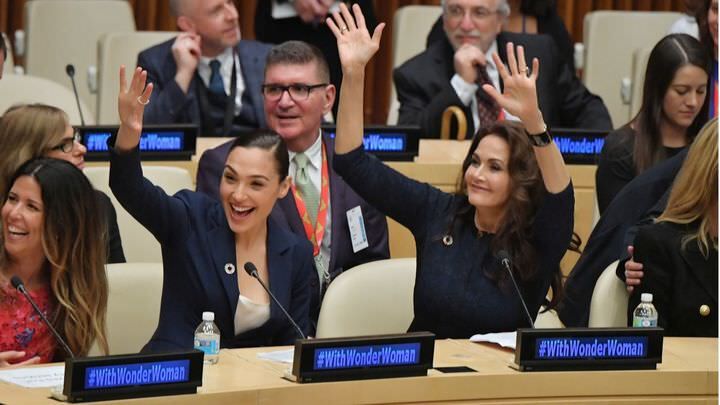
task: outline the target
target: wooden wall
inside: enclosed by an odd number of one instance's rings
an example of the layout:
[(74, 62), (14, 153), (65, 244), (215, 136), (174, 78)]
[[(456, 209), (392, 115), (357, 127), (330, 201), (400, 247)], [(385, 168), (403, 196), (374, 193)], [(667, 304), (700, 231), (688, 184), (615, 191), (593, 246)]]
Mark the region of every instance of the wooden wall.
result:
[[(683, 11), (683, 0), (557, 0), (558, 11), (576, 42), (582, 41), (583, 16), (590, 11), (603, 9), (628, 10)], [(374, 101), (366, 103), (365, 110), (366, 122), (383, 124), (386, 119), (391, 80), (391, 49), (392, 26), (388, 25), (385, 30), (380, 51), (368, 68), (365, 99)], [(128, 0), (134, 11), (138, 30), (175, 30), (175, 23), (168, 10), (167, 0)], [(23, 28), (23, 7), (27, 0), (0, 0), (0, 31), (6, 32), (12, 38), (12, 32)], [(378, 21), (391, 22), (395, 11), (400, 7), (408, 5), (439, 5), (441, 0), (374, 0), (375, 8)], [(268, 0), (235, 0), (238, 5), (243, 38), (252, 39), (254, 30), (253, 17), (257, 1), (270, 1)], [(22, 63), (22, 58), (16, 62)]]

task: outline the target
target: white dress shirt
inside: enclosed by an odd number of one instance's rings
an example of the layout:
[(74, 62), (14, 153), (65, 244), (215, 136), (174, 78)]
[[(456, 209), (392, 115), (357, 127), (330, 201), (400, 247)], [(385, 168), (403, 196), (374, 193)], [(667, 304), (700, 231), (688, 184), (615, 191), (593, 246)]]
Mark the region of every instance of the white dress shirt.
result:
[[(473, 115), (473, 122), (476, 132), (479, 127), (479, 123), (478, 104), (476, 95), (479, 85), (475, 83), (468, 83), (456, 73), (451, 79), (450, 83), (461, 101), (467, 106), (469, 105)], [(485, 55), (486, 61), (486, 70), (493, 85), (496, 89), (500, 90), (500, 84), (499, 73), (492, 56), (498, 49), (496, 40), (488, 50)], [(503, 109), (506, 120), (511, 120), (520, 121), (517, 117), (513, 116)]]
[[(324, 284), (323, 278), (329, 274), (330, 248), (332, 233), (332, 219), (330, 197), (328, 201), (327, 219), (319, 254), (315, 258), (315, 262), (321, 286)], [(308, 165), (306, 169), (313, 185), (318, 191), (318, 195), (321, 200), (321, 191), (320, 187), (321, 183), (322, 153), (322, 131), (319, 131), (316, 141), (304, 152), (308, 159)], [(296, 153), (289, 150), (290, 165), (289, 169), (290, 175), (294, 180), (295, 173), (297, 168), (294, 159)]]

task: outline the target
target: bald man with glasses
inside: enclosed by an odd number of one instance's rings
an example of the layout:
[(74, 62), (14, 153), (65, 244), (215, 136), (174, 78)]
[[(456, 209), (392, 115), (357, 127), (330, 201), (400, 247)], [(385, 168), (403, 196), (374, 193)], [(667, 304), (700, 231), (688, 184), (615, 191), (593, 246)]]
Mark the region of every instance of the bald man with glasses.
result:
[[(385, 217), (356, 194), (333, 169), (334, 140), (321, 129), (323, 117), (332, 109), (337, 90), (330, 82), (328, 65), (320, 49), (300, 41), (289, 41), (271, 48), (267, 58), (262, 89), (266, 122), (283, 138), (289, 151), (290, 163), (290, 175), (293, 179), (293, 187), (286, 197), (278, 201), (270, 217), (288, 227), (291, 231), (304, 236), (313, 244), (317, 277), (312, 278), (311, 320), (317, 321), (322, 295), (331, 281), (343, 271), (363, 263), (389, 258), (387, 223)], [(231, 142), (204, 152), (199, 163), (197, 177), (197, 190), (217, 198), (220, 180)], [(364, 237), (351, 232), (350, 223), (364, 226)]]
[(609, 114), (602, 100), (588, 91), (564, 62), (552, 38), (544, 35), (519, 34), (502, 31), (503, 22), (509, 16), (510, 10), (507, 0), (444, 0), (442, 20), (445, 37), (433, 43), (423, 52), (409, 60), (394, 71), (393, 76), (400, 104), (398, 124), (404, 125), (420, 125), (426, 138), (437, 138), (440, 134), (441, 116), (448, 107), (457, 106), (463, 110), (468, 120), (466, 138), (471, 138), (478, 128), (490, 125), (499, 120), (516, 118), (500, 108), (482, 89), (481, 84), (488, 83), (501, 90), (503, 86), (491, 56), (495, 52), (506, 62), (506, 44), (511, 43), (523, 46), (529, 64), (534, 57), (540, 60), (542, 68), (536, 85), (539, 96), (539, 106), (549, 126), (554, 127), (588, 128), (610, 130), (612, 126)]

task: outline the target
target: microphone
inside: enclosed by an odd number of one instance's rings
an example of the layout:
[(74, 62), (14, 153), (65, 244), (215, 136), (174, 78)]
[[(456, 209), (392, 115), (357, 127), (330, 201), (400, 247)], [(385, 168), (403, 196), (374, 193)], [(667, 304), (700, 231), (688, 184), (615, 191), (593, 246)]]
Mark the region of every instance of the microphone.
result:
[(528, 320), (531, 327), (535, 328), (533, 320), (528, 308), (517, 283), (512, 272), (510, 264), (510, 258), (508, 252), (504, 250), (500, 250), (497, 255), (497, 257), (505, 268), (509, 274), (513, 285), (516, 291)]
[(256, 266), (251, 262), (246, 262), (244, 265), (244, 269), (247, 273), (249, 275), (254, 278), (260, 283), (263, 288), (282, 311), (288, 320), (289, 320), (296, 330), (299, 336), (303, 339), (307, 339), (307, 338), (300, 328), (283, 306), (260, 278)]
[(65, 341), (45, 316), (28, 293), (24, 286), (23, 281), (16, 275), (11, 278), (11, 282), (12, 286), (22, 293), (32, 306), (37, 314), (39, 314), (44, 323), (46, 324), (53, 335), (63, 348), (70, 358), (76, 358), (70, 348)]
[(82, 127), (86, 125), (85, 124), (79, 96), (77, 91), (76, 84), (74, 76), (75, 76), (75, 68), (73, 64), (67, 64), (66, 67), (66, 73), (69, 77), (71, 81), (73, 90), (77, 105), (79, 113)]

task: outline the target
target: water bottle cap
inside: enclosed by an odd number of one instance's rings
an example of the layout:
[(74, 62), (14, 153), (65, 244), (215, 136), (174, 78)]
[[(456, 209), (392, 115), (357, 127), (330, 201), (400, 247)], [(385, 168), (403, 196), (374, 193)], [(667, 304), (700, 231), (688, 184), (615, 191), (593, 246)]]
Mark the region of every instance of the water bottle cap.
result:
[(650, 293), (642, 293), (641, 296), (641, 301), (647, 303), (651, 303), (653, 300), (653, 295)]
[(203, 312), (202, 316), (202, 320), (205, 321), (214, 321), (214, 312), (206, 311), (208, 312)]

